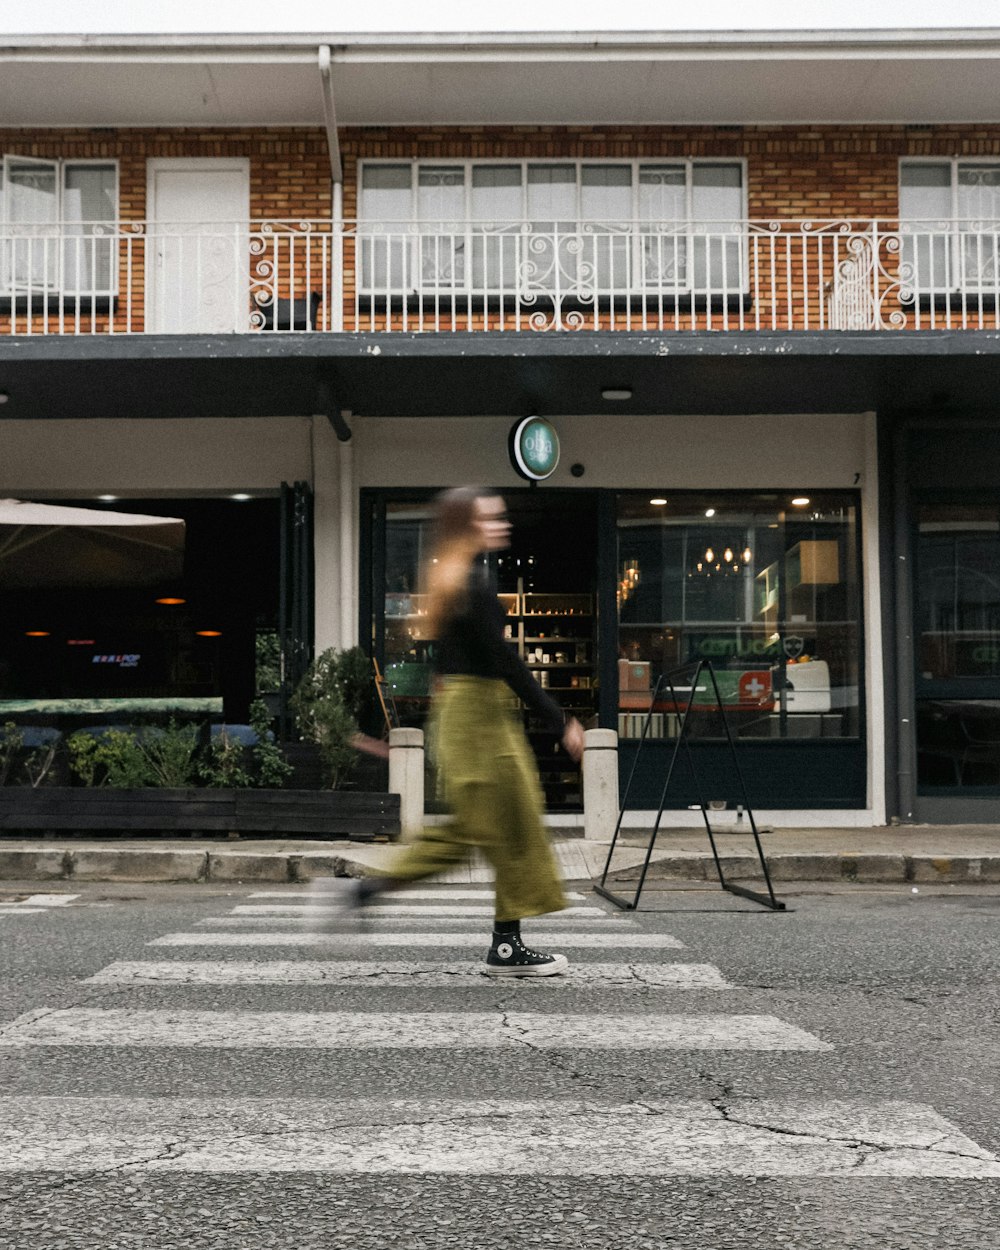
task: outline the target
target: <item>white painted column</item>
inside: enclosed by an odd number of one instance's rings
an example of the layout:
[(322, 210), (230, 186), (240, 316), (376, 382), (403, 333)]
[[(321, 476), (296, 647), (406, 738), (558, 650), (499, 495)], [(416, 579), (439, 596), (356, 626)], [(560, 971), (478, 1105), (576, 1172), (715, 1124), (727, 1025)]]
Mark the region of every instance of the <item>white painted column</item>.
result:
[(419, 832), (424, 822), (424, 734), (422, 730), (411, 728), (394, 728), (389, 731), (389, 792), (400, 794), (400, 805), (401, 833), (404, 838), (412, 836)]
[(618, 784), (618, 735), (614, 730), (592, 729), (585, 732), (585, 747), (582, 765), (584, 820), (584, 835), (587, 839), (610, 840), (617, 822), (619, 807)]
[(860, 472), (862, 545), (862, 586), (864, 619), (866, 690), (860, 695), (867, 700), (866, 718), (868, 741), (867, 787), (869, 807), (873, 826), (885, 825), (887, 820), (887, 787), (885, 743), (885, 710), (886, 702), (882, 608), (883, 581), (892, 586), (892, 574), (888, 572), (884, 580), (880, 562), (879, 519), (879, 468), (876, 413), (866, 413), (865, 418), (865, 448), (864, 465)]
[[(355, 565), (356, 551), (354, 449), (352, 441), (338, 442), (339, 458), (339, 525), (340, 547), (339, 567), (340, 603), (340, 629), (341, 647), (346, 648), (354, 646), (357, 641), (357, 605), (355, 591)], [(344, 413), (348, 420), (352, 414)]]
[(312, 484), (314, 499), (314, 566), (315, 570), (314, 603), (315, 644), (317, 655), (329, 648), (343, 646), (340, 598), (340, 480), (338, 440), (325, 415), (312, 416)]

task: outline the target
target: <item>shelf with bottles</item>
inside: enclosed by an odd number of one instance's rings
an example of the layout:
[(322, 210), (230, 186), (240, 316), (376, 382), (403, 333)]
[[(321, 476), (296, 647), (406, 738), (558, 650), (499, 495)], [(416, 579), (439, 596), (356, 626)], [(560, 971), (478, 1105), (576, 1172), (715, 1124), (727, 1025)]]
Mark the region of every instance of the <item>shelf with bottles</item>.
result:
[(576, 618), (584, 619), (593, 616), (593, 603), (592, 596), (585, 594), (571, 594), (527, 592), (521, 595), (520, 615), (524, 618), (536, 619), (541, 617)]

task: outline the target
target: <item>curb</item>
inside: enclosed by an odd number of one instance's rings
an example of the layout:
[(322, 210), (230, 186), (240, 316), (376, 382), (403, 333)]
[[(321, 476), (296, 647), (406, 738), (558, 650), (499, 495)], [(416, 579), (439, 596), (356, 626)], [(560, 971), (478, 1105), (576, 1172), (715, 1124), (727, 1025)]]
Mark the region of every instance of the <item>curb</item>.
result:
[(341, 856), (321, 853), (243, 853), (239, 852), (163, 849), (126, 850), (111, 847), (76, 849), (0, 849), (0, 881), (133, 882), (164, 883), (297, 883), (307, 881), (314, 876), (362, 876), (368, 871), (365, 864), (345, 859)]
[[(918, 884), (1000, 883), (1000, 857), (929, 855), (817, 853), (779, 854), (767, 857), (768, 870), (774, 882), (822, 882)], [(693, 853), (656, 859), (650, 864), (646, 879), (715, 880), (715, 864), (710, 855)], [(756, 855), (721, 855), (720, 862), (724, 875), (735, 880), (760, 879), (761, 873)], [(610, 874), (615, 881), (636, 881), (640, 874), (638, 867)]]
[[(72, 849), (0, 849), (0, 881), (133, 882), (168, 883), (304, 883), (317, 876), (365, 877), (372, 870), (369, 863), (329, 852), (268, 853), (214, 850), (88, 848)], [(1000, 856), (812, 853), (771, 855), (767, 861), (773, 882), (820, 882), (920, 884), (1000, 884)], [(660, 856), (649, 865), (647, 880), (715, 880), (715, 865), (710, 853), (692, 852)], [(759, 879), (761, 875), (755, 855), (722, 855), (719, 859), (726, 877), (736, 880)], [(638, 880), (639, 866), (611, 873), (611, 880), (622, 882)]]

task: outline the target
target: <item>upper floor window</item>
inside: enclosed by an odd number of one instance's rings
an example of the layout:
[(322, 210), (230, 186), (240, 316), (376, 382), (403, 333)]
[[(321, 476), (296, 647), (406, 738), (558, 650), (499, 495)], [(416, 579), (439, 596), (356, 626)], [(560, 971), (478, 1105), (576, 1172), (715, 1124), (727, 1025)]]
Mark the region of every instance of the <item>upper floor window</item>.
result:
[(935, 159), (902, 162), (900, 170), (900, 228), (903, 238), (903, 260), (911, 266), (913, 288), (922, 294), (945, 293), (966, 289), (996, 288), (999, 275), (998, 250), (1000, 223), (1000, 163)]
[(662, 161), (640, 162), (460, 162), (418, 163), (366, 162), (361, 169), (359, 203), (361, 286), (365, 290), (399, 294), (470, 290), (517, 294), (580, 294), (654, 289), (699, 291), (742, 290), (745, 177), (741, 161)]
[(117, 212), (117, 166), (110, 162), (45, 160), (9, 155), (0, 159), (0, 290), (31, 295), (64, 294), (112, 294), (114, 289)]

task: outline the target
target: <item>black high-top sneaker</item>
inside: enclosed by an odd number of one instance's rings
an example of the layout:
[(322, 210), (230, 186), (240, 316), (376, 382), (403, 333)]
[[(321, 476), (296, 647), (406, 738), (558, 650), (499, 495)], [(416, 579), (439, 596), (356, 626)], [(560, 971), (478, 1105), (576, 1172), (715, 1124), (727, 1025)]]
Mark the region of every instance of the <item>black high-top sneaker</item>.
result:
[(543, 953), (530, 950), (523, 944), (519, 932), (502, 932), (494, 930), (491, 948), (486, 960), (486, 973), (491, 976), (540, 977), (558, 975), (568, 970), (568, 961), (565, 955)]

